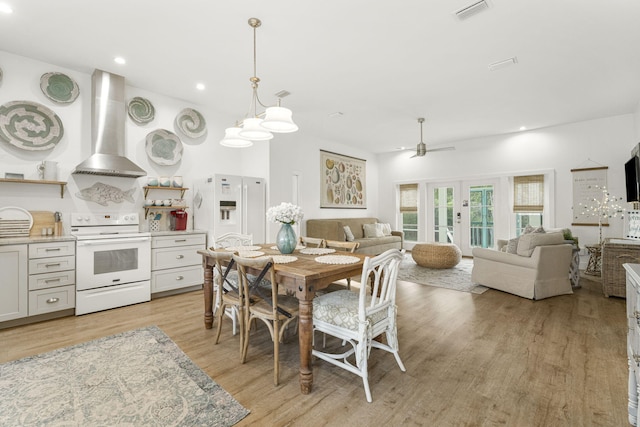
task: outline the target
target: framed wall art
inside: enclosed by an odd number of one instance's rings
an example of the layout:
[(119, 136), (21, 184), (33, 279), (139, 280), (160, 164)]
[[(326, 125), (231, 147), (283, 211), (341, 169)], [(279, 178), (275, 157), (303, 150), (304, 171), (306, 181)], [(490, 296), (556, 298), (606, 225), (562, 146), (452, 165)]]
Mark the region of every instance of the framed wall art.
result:
[(321, 193), (320, 197), (321, 203), (321, 208), (335, 208), (366, 209), (366, 160), (356, 158), (326, 151), (320, 149)]
[(571, 225), (575, 226), (579, 225), (586, 226), (608, 226), (608, 221), (606, 216), (602, 218), (602, 222), (599, 222), (601, 213), (597, 203), (602, 199), (603, 191), (606, 187), (607, 183), (607, 171), (608, 167), (604, 166), (596, 167), (571, 169), (573, 176), (573, 217)]

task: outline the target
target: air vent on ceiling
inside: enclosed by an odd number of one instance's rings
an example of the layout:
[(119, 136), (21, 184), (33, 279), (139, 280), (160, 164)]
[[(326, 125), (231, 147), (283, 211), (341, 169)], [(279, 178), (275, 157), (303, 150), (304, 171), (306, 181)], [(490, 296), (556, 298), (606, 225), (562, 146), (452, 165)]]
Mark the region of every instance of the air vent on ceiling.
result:
[(469, 5), (463, 8), (456, 11), (455, 14), (460, 20), (464, 20), (485, 10), (489, 8), (489, 6), (486, 0), (480, 0)]
[(493, 63), (488, 66), (489, 70), (493, 71), (517, 64), (517, 62), (518, 62), (516, 57), (511, 57), (511, 58)]
[(291, 93), (289, 91), (285, 90), (282, 90), (276, 93), (275, 92), (275, 96), (279, 98), (283, 98), (290, 95)]

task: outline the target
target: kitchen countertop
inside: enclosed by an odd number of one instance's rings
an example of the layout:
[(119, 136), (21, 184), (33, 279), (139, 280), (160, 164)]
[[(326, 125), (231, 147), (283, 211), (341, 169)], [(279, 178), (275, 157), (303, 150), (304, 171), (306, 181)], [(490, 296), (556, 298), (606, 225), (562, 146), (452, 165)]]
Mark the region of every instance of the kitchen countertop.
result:
[(21, 244), (44, 243), (56, 242), (67, 241), (74, 241), (76, 240), (75, 236), (67, 235), (61, 236), (42, 236), (20, 237), (8, 237), (0, 238), (0, 246), (8, 245)]
[(185, 230), (183, 231), (157, 231), (151, 232), (151, 237), (160, 236), (183, 235), (196, 234), (206, 234), (206, 230)]

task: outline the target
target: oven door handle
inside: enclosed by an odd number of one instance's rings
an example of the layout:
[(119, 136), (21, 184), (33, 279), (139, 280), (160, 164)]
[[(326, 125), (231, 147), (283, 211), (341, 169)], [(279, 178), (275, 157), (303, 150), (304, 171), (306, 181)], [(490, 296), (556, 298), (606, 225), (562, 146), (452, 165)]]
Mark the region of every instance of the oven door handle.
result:
[(141, 237), (137, 238), (118, 238), (112, 239), (106, 238), (108, 239), (86, 240), (80, 240), (76, 242), (78, 246), (92, 246), (107, 245), (115, 243), (127, 243), (146, 242), (152, 239), (149, 237)]

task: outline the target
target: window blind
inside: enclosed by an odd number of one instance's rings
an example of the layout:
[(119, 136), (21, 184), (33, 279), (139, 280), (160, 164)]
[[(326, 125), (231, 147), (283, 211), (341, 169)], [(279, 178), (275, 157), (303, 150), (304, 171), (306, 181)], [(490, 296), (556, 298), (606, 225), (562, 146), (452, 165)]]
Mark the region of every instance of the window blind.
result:
[(418, 212), (418, 184), (400, 184), (400, 212), (404, 213), (407, 212)]
[(514, 201), (513, 212), (542, 212), (544, 208), (544, 175), (530, 175), (528, 176), (518, 176), (514, 177)]

